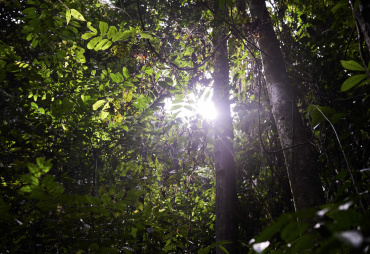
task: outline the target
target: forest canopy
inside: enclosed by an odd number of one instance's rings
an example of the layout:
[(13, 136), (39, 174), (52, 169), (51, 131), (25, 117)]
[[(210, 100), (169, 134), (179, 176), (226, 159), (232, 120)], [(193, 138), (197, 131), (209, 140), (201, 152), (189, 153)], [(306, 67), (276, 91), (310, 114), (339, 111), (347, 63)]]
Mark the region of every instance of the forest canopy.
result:
[[(268, 0), (147, 0), (78, 0), (1, 0), (0, 5), (0, 223), (1, 253), (334, 253), (368, 253), (370, 246), (370, 97), (370, 4), (365, 0)], [(212, 100), (218, 116), (209, 117), (200, 111), (198, 102)]]

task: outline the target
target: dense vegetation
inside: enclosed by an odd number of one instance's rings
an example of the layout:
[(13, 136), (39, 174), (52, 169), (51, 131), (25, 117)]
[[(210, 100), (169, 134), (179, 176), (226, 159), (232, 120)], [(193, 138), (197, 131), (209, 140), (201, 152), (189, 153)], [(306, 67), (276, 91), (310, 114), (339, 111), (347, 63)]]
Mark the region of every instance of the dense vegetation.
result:
[[(249, 7), (253, 1), (239, 0), (224, 0), (140, 1), (118, 0), (107, 3), (98, 0), (64, 1), (34, 0), (21, 1), (2, 0), (0, 4), (0, 178), (0, 253), (216, 253), (299, 253), (368, 253), (370, 246), (370, 104), (369, 93), (370, 47), (367, 34), (361, 28), (370, 26), (369, 7), (366, 1), (343, 1), (287, 0), (267, 1), (269, 19), (253, 18)], [(325, 202), (318, 205), (297, 206), (292, 184), (304, 185), (305, 179), (289, 175), (289, 161), (286, 150), (298, 152), (301, 144), (292, 143), (286, 147), (276, 120), (276, 109), (268, 87), (266, 58), (289, 77), (290, 108), (297, 108), (296, 118), (302, 123), (312, 151), (309, 156), (319, 174)], [(183, 108), (195, 113), (197, 99), (211, 97), (211, 86), (216, 107), (221, 112), (218, 119), (212, 121), (197, 114), (178, 117)], [(264, 28), (272, 25), (285, 63), (279, 62), (258, 47)], [(225, 174), (231, 176), (225, 180), (235, 187), (235, 202), (228, 203), (218, 190)], [(216, 212), (231, 210), (237, 237), (222, 234), (228, 227)], [(228, 173), (221, 166), (226, 155), (230, 166)], [(167, 110), (164, 103), (172, 100), (172, 110)]]

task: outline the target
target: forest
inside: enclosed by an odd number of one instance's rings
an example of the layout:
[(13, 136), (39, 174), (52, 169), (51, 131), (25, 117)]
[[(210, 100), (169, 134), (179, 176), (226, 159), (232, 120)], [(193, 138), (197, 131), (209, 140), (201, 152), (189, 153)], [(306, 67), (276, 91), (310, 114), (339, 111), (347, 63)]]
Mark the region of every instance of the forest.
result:
[[(0, 0), (0, 253), (199, 253), (370, 253), (370, 1), (364, 0), (69, 0)], [(200, 102), (212, 101), (216, 117), (200, 113)]]

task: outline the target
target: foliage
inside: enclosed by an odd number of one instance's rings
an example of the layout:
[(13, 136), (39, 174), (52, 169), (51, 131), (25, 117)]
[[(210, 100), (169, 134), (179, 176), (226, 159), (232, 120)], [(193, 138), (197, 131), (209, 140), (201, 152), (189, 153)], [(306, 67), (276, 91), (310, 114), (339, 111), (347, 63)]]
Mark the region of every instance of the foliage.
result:
[[(212, 1), (116, 1), (111, 6), (95, 0), (69, 1), (28, 0), (24, 1), (2, 1), (0, 56), (0, 169), (1, 175), (0, 194), (0, 252), (127, 253), (209, 253), (226, 242), (214, 243), (215, 199), (212, 147), (215, 125), (195, 114), (185, 119), (178, 116), (181, 109), (193, 110), (196, 106), (190, 93), (208, 98), (213, 59), (217, 47), (212, 41), (215, 14)], [(241, 0), (225, 1), (219, 0), (218, 7), (227, 6), (229, 12), (223, 19), (228, 41), (231, 97), (234, 103), (234, 158), (238, 166), (239, 234), (240, 252), (289, 253), (305, 252), (329, 253), (366, 252), (369, 245), (369, 141), (370, 108), (369, 101), (369, 53), (359, 51), (365, 44), (354, 35), (352, 15), (347, 2), (285, 0), (271, 2), (270, 14), (279, 38), (299, 107), (318, 156), (318, 165), (328, 205), (294, 213), (289, 184), (281, 152), (264, 153), (261, 142), (271, 151), (280, 150), (280, 144), (263, 80), (261, 55), (257, 47), (259, 24), (249, 17), (246, 2)], [(174, 114), (169, 113), (163, 106), (166, 98), (172, 100)]]
[(353, 201), (347, 200), (345, 203), (339, 204), (326, 205), (319, 210), (312, 209), (298, 212), (293, 214), (283, 214), (275, 222), (265, 229), (257, 238), (250, 241), (254, 251), (258, 253), (296, 253), (300, 252), (309, 253), (345, 253), (353, 251), (357, 253), (366, 253), (370, 243), (368, 239), (369, 230), (368, 213), (363, 214), (350, 207), (353, 205)]

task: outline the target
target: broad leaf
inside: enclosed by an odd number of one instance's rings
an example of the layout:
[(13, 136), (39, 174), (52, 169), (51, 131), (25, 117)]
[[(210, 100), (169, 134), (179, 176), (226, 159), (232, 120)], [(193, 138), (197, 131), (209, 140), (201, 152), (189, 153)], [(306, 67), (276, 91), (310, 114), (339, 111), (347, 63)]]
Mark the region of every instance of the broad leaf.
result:
[(107, 34), (107, 38), (110, 39), (114, 36), (117, 31), (117, 28), (114, 26), (110, 26)]
[(89, 39), (97, 34), (93, 32), (87, 32), (89, 33), (85, 33), (80, 37), (85, 40)]
[(106, 101), (107, 100), (99, 100), (93, 104), (93, 110), (96, 110), (102, 106)]
[(112, 39), (113, 42), (120, 40), (123, 40), (131, 36), (132, 35), (132, 31), (127, 30), (127, 31), (122, 32), (120, 31), (116, 32)]
[(342, 85), (341, 90), (342, 92), (350, 90), (352, 88), (358, 84), (367, 77), (366, 74), (359, 74), (351, 77), (344, 81), (344, 83)]
[(150, 33), (146, 32), (141, 32), (139, 33), (140, 35), (143, 39), (147, 39), (152, 40), (154, 38)]
[(71, 11), (71, 15), (75, 18), (81, 21), (85, 21), (85, 20), (81, 13), (80, 13), (76, 10), (74, 9), (69, 10)]
[(41, 169), (36, 165), (32, 163), (28, 163), (27, 166), (31, 174), (38, 178), (41, 176)]
[(99, 23), (99, 27), (101, 35), (101, 36), (105, 36), (106, 32), (107, 33), (109, 25), (108, 27), (108, 24), (106, 22), (100, 21)]
[[(104, 48), (102, 47), (107, 48), (106, 45), (109, 41), (111, 43), (108, 39), (104, 39), (100, 41), (99, 41), (94, 48), (94, 50), (98, 51), (99, 50), (103, 49)], [(109, 47), (111, 44), (107, 47), (109, 48)]]
[(365, 71), (364, 67), (358, 63), (352, 60), (347, 61), (341, 60), (341, 63), (344, 68), (348, 70), (361, 71)]
[(90, 49), (94, 49), (97, 44), (102, 40), (102, 37), (100, 36), (98, 37), (96, 37), (91, 40), (90, 41), (87, 45), (87, 48)]
[(94, 28), (91, 24), (91, 22), (87, 22), (87, 27), (96, 34), (97, 34), (97, 29)]
[(71, 11), (72, 10), (68, 9), (66, 11), (66, 17), (67, 25), (68, 25), (71, 19)]
[(122, 70), (123, 75), (126, 79), (129, 78), (129, 72), (127, 68), (125, 67), (123, 67)]

